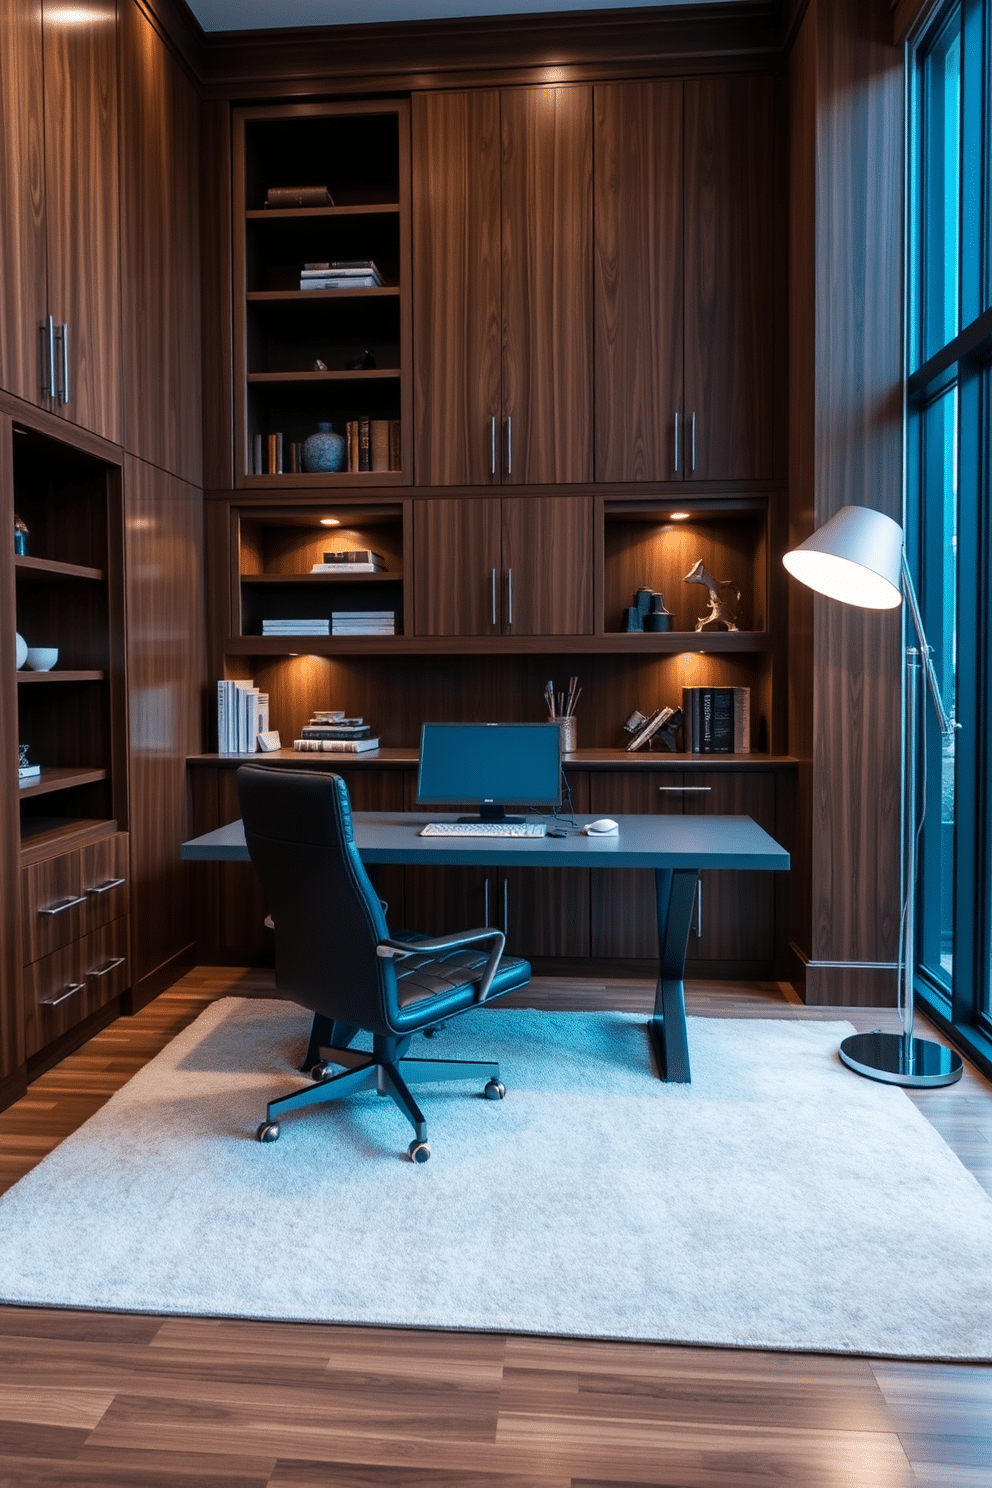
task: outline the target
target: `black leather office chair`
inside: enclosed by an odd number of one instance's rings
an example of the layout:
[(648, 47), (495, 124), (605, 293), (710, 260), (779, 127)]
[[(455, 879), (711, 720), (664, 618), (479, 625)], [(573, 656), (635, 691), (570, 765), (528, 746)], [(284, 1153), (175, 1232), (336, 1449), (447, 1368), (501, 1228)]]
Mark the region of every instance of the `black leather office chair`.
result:
[[(408, 1087), (409, 1083), (486, 1077), (485, 1096), (497, 1100), (505, 1094), (496, 1062), (457, 1062), (405, 1058), (414, 1034), (527, 984), (531, 966), (524, 960), (503, 958), (504, 935), (491, 927), (435, 938), (412, 935), (392, 936), (353, 840), (350, 802), (344, 780), (331, 772), (245, 765), (236, 774), (248, 850), (262, 881), (275, 931), (276, 983), (279, 995), (315, 1011), (311, 1054), (324, 1042), (330, 1046), (313, 1071), (314, 1084), (270, 1102), (257, 1134), (260, 1141), (274, 1141), (279, 1135), (278, 1118), (288, 1112), (371, 1089), (393, 1098), (417, 1133), (408, 1150), (413, 1161), (424, 1162), (430, 1156), (425, 1120)], [(361, 1029), (373, 1034), (372, 1054), (348, 1048)]]

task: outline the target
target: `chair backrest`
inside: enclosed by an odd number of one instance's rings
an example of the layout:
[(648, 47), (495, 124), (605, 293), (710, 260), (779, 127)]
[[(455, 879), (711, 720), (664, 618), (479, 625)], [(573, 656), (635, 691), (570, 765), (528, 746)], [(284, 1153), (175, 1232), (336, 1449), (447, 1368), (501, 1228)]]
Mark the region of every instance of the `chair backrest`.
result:
[(395, 973), (390, 961), (376, 956), (376, 944), (389, 935), (384, 914), (354, 843), (350, 803), (344, 780), (327, 771), (245, 765), (237, 770), (237, 784), (249, 853), (262, 881), (268, 909), (275, 924), (276, 983), (280, 995), (327, 1016), (379, 1033), (388, 1033), (397, 1006)]

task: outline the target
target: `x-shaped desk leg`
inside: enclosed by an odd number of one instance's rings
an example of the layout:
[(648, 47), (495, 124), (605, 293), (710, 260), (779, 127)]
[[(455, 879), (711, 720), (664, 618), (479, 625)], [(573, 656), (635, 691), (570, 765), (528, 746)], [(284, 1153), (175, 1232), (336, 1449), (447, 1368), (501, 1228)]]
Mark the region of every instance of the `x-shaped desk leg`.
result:
[(687, 1039), (683, 982), (687, 945), (699, 871), (692, 869), (655, 869), (660, 965), (653, 1016), (648, 1026), (661, 1080), (674, 1083), (689, 1083), (691, 1079)]

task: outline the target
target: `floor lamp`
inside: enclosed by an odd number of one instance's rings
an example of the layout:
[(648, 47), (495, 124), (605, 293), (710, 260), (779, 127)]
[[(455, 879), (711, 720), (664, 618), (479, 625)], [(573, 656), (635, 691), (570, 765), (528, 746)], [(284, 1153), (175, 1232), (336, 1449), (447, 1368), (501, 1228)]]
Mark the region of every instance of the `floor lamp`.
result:
[(918, 847), (917, 795), (920, 668), (924, 670), (942, 735), (958, 726), (949, 720), (944, 709), (912, 579), (906, 559), (901, 526), (885, 514), (868, 508), (848, 504), (782, 559), (791, 575), (818, 593), (868, 610), (897, 608), (905, 595), (918, 644), (905, 649), (905, 752), (902, 800), (904, 867), (899, 956), (899, 1006), (902, 1034), (875, 1032), (850, 1036), (841, 1043), (839, 1055), (848, 1067), (867, 1077), (903, 1086), (926, 1087), (949, 1085), (961, 1077), (963, 1065), (958, 1053), (933, 1042), (913, 1037), (914, 1007), (915, 897)]

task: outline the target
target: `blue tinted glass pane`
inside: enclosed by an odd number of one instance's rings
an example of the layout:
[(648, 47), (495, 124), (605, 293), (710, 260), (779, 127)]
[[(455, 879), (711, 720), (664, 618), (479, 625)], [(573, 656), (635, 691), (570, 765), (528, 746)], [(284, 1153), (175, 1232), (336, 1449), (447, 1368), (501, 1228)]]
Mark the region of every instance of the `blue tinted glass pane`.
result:
[[(925, 629), (946, 711), (953, 716), (956, 701), (958, 508), (957, 459), (958, 399), (955, 386), (924, 410), (922, 432), (922, 478), (920, 528), (920, 597)], [(954, 730), (942, 737), (932, 707), (927, 706), (925, 724), (927, 760), (924, 821), (920, 847), (919, 876), (919, 961), (933, 979), (951, 989), (953, 971), (955, 786)]]
[(922, 181), (922, 361), (928, 359), (957, 334), (959, 327), (959, 294), (961, 46), (961, 9), (957, 6), (924, 59), (922, 76), (923, 98), (923, 130), (921, 143)]

